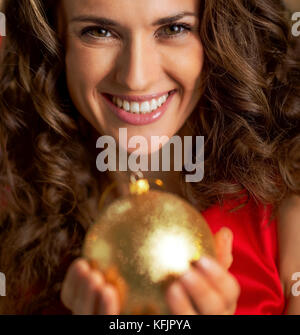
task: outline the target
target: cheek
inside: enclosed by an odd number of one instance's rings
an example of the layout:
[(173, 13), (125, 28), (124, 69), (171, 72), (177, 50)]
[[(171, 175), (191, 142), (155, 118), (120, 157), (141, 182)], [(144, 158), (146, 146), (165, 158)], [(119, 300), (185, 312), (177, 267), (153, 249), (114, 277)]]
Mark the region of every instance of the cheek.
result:
[(199, 41), (195, 41), (189, 45), (184, 47), (184, 52), (182, 52), (182, 47), (176, 48), (170, 53), (164, 56), (164, 61), (167, 65), (169, 74), (173, 79), (177, 81), (184, 91), (192, 91), (199, 86), (200, 78), (204, 62), (204, 53), (202, 45)]
[(110, 52), (106, 50), (79, 46), (70, 46), (67, 51), (65, 60), (66, 64), (66, 73), (69, 90), (74, 93), (79, 97), (87, 99), (92, 95), (94, 91), (109, 74), (112, 69), (114, 62), (114, 55)]
[(84, 47), (74, 47), (74, 46), (67, 49), (65, 60), (66, 70), (66, 77), (68, 90), (72, 101), (78, 112), (82, 115), (99, 131), (101, 131), (99, 123), (102, 124), (106, 122), (99, 111), (99, 107), (97, 101), (97, 88), (101, 83), (101, 82), (108, 74), (111, 68), (109, 61), (110, 59), (108, 54), (95, 49)]

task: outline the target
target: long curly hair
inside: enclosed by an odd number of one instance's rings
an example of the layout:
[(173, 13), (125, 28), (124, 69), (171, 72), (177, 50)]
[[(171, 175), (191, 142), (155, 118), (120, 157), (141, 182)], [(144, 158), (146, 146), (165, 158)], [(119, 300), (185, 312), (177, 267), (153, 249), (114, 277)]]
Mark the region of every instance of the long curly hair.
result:
[[(0, 269), (7, 277), (7, 298), (0, 298), (0, 313), (21, 314), (38, 313), (56, 304), (59, 299), (60, 287), (67, 268), (73, 259), (80, 256), (81, 246), (87, 229), (97, 216), (97, 202), (105, 184), (104, 175), (95, 171), (95, 160), (89, 138), (90, 126), (75, 109), (69, 97), (65, 81), (64, 46), (57, 33), (55, 16), (56, 0), (4, 0), (4, 11), (7, 17), (7, 33), (1, 53), (0, 82)], [(201, 211), (216, 203), (222, 203), (224, 199), (239, 197), (245, 190), (248, 196), (263, 204), (272, 204), (275, 212), (282, 200), (292, 193), (300, 195), (300, 64), (296, 57), (290, 25), (280, 0), (202, 0), (200, 11), (200, 34), (205, 53), (205, 61), (203, 73), (204, 91), (197, 107), (188, 121), (192, 135), (205, 135), (205, 176), (201, 182), (186, 184), (186, 194), (194, 199)]]

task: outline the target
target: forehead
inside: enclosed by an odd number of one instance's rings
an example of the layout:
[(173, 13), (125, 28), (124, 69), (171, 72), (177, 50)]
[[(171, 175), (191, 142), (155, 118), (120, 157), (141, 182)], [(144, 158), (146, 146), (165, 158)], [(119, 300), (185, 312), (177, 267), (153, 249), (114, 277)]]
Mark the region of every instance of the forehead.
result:
[(67, 20), (71, 20), (75, 17), (85, 15), (101, 15), (101, 16), (113, 18), (120, 23), (128, 24), (142, 23), (144, 24), (151, 23), (156, 19), (166, 16), (175, 15), (181, 12), (190, 12), (197, 13), (198, 11), (199, 0), (63, 0), (61, 1), (63, 11)]

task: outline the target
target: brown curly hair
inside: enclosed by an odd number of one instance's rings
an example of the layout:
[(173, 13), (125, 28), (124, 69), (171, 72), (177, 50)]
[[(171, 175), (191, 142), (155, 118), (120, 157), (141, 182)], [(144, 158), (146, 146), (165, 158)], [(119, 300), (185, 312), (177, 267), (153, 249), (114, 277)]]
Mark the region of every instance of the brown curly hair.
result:
[[(7, 275), (7, 298), (1, 298), (0, 312), (18, 314), (39, 313), (59, 301), (60, 286), (67, 268), (73, 259), (80, 256), (82, 242), (87, 229), (97, 215), (97, 202), (106, 181), (104, 174), (97, 173), (89, 137), (91, 127), (73, 107), (66, 88), (64, 68), (64, 47), (56, 31), (55, 14), (56, 0), (5, 0), (4, 9), (7, 19), (7, 35), (1, 56), (0, 81), (0, 270)], [(280, 0), (202, 0), (200, 11), (200, 34), (205, 53), (203, 76), (205, 89), (197, 107), (188, 121), (192, 135), (205, 135), (205, 177), (200, 183), (186, 184), (186, 194), (194, 199), (201, 211), (229, 197), (239, 197), (243, 191), (260, 203), (273, 205), (275, 210), (284, 198), (292, 193), (300, 194), (300, 64), (293, 49), (295, 43), (290, 33), (291, 29)]]

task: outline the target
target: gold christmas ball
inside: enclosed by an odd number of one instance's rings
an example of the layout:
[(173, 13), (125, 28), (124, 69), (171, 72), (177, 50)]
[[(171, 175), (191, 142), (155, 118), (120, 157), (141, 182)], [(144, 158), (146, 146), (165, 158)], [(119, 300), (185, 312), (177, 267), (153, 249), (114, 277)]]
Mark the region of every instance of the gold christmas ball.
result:
[(83, 248), (83, 255), (104, 274), (106, 280), (117, 287), (121, 300), (121, 314), (170, 314), (165, 301), (165, 289), (166, 285), (189, 269), (191, 262), (198, 260), (204, 254), (215, 256), (213, 236), (203, 216), (188, 202), (173, 194), (155, 190), (149, 190), (143, 186), (131, 185), (131, 194), (116, 200), (104, 209), (96, 223), (91, 227), (86, 236)]

